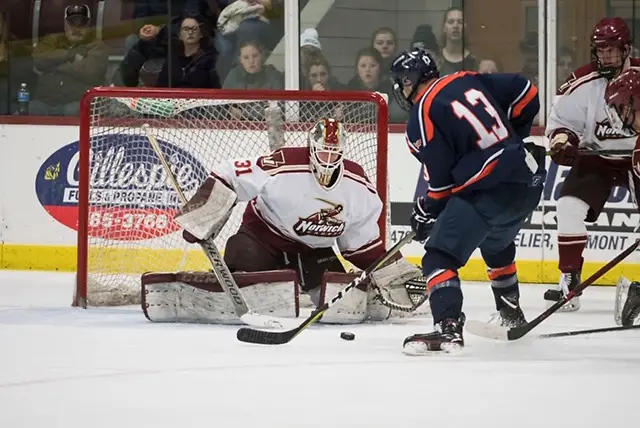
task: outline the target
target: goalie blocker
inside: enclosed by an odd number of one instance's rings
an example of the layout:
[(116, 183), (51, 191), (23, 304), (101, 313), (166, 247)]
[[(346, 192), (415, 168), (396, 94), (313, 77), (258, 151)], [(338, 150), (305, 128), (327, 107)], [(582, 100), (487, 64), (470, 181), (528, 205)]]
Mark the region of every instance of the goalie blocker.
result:
[[(230, 324), (241, 324), (228, 297), (218, 283), (213, 272), (182, 272), (172, 273), (150, 272), (142, 275), (142, 309), (148, 320), (155, 322), (168, 322)], [(299, 314), (299, 276), (295, 270), (285, 270), (233, 273), (234, 278), (248, 304), (256, 313), (284, 318), (296, 318)], [(428, 314), (418, 311), (408, 315), (404, 312), (393, 311), (381, 304), (367, 285), (363, 283), (324, 314), (319, 322), (331, 324), (355, 324), (367, 321), (381, 321), (388, 318)], [(409, 307), (412, 303), (405, 287), (406, 280), (415, 278), (413, 266), (401, 259), (377, 271), (372, 277), (373, 282), (385, 281), (386, 285), (379, 284), (386, 298)], [(334, 272), (323, 272), (320, 287), (310, 294), (315, 304), (320, 306), (355, 278), (357, 274)]]

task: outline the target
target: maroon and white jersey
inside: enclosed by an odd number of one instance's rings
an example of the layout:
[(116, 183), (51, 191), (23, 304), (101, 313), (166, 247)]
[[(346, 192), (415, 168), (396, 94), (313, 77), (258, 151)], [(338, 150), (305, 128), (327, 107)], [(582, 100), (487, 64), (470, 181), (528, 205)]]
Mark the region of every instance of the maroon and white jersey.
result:
[(242, 226), (248, 229), (270, 245), (282, 251), (299, 253), (315, 248), (329, 248), (336, 242), (343, 256), (358, 267), (364, 269), (385, 252), (378, 223), (383, 205), (378, 193), (366, 176), (361, 166), (346, 159), (340, 171), (341, 178), (331, 189), (324, 188), (317, 181), (310, 167), (309, 148), (282, 148), (266, 156), (250, 159), (238, 159), (227, 161), (214, 168), (212, 175), (223, 182), (235, 191), (240, 201), (250, 201), (244, 214)]
[[(611, 125), (605, 110), (605, 90), (608, 82), (606, 78), (600, 76), (593, 64), (588, 64), (577, 69), (559, 89), (553, 103), (547, 122), (545, 134), (549, 136), (557, 129), (564, 128), (572, 131), (580, 138), (580, 146), (587, 148), (594, 143), (602, 149), (627, 149), (631, 152), (635, 146), (637, 133), (631, 130), (615, 131)], [(630, 58), (631, 66), (640, 67), (640, 59)]]

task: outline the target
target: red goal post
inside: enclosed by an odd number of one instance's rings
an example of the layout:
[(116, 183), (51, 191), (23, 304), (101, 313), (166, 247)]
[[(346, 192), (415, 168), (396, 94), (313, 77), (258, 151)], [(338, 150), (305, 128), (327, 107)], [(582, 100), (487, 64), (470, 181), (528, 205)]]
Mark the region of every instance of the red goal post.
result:
[[(321, 117), (335, 117), (343, 122), (348, 135), (345, 157), (359, 163), (377, 189), (384, 206), (379, 222), (382, 236), (387, 244), (390, 231), (390, 204), (388, 198), (388, 108), (385, 97), (379, 93), (342, 91), (211, 90), (193, 89), (122, 88), (111, 87), (90, 89), (82, 99), (78, 177), (79, 183), (79, 199), (77, 281), (73, 306), (137, 304), (140, 300), (140, 274), (151, 271), (210, 270), (208, 262), (197, 246), (187, 244), (182, 240), (181, 231), (172, 219), (181, 204), (142, 129), (143, 125), (156, 137), (187, 197), (191, 196), (216, 163), (230, 159), (262, 156), (281, 146), (307, 146), (307, 132)], [(246, 204), (237, 205), (216, 243), (221, 250), (238, 227)]]

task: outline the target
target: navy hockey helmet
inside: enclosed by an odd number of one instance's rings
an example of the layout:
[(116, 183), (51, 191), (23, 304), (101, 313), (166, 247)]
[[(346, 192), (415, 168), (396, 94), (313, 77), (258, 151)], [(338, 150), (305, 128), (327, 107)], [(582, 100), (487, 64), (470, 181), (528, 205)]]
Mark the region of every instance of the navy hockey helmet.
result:
[[(391, 75), (394, 97), (400, 106), (406, 111), (410, 111), (413, 105), (413, 100), (416, 95), (420, 84), (435, 78), (439, 78), (440, 74), (435, 60), (429, 52), (421, 48), (415, 48), (411, 50), (402, 52), (393, 62), (391, 66)], [(405, 95), (405, 87), (411, 87), (410, 93)]]
[(595, 26), (592, 32), (590, 44), (591, 46), (591, 59), (598, 71), (600, 75), (610, 80), (622, 71), (624, 63), (631, 50), (631, 33), (627, 25), (623, 19), (619, 17), (610, 18), (608, 17), (600, 20)]

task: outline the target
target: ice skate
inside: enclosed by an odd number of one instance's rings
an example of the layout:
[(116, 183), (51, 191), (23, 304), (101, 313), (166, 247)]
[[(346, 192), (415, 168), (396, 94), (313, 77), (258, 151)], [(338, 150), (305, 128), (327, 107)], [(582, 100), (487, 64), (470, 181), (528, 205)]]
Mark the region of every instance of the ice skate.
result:
[(424, 334), (415, 334), (406, 338), (403, 344), (403, 352), (408, 355), (425, 355), (436, 352), (443, 352), (450, 353), (458, 351), (464, 347), (463, 330), (465, 319), (464, 314), (461, 314), (460, 319), (448, 318), (435, 325), (435, 329), (433, 332)]
[[(560, 300), (581, 283), (579, 271), (573, 271), (575, 272), (562, 273), (561, 276), (559, 285), (557, 287), (546, 290), (543, 297), (547, 304), (548, 308)], [(580, 297), (581, 293), (573, 298), (561, 308), (558, 310), (561, 312), (574, 312), (580, 310)]]
[(640, 282), (630, 282), (625, 278), (621, 278), (618, 282), (616, 289), (615, 316), (616, 324), (627, 327), (634, 325), (635, 320), (640, 314)]
[(519, 299), (515, 296), (502, 296), (501, 298), (505, 305), (503, 308), (498, 311), (496, 318), (497, 321), (501, 326), (509, 328), (515, 327), (519, 327), (527, 323), (525, 316), (519, 304)]

